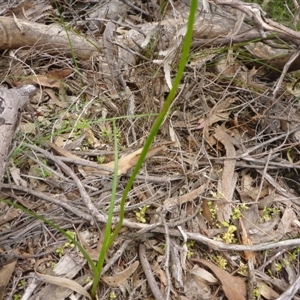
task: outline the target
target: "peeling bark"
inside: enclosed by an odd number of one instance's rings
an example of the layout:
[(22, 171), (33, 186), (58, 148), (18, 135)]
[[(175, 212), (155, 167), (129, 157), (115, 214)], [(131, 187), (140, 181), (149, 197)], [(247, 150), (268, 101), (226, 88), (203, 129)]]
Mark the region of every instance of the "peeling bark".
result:
[(20, 111), (29, 101), (30, 95), (34, 93), (35, 89), (34, 85), (28, 85), (18, 89), (8, 89), (0, 86), (0, 190), (1, 188), (2, 181), (8, 157), (9, 150), (15, 131), (19, 123)]
[(76, 34), (72, 32), (68, 32), (62, 27), (56, 24), (46, 25), (5, 17), (0, 17), (0, 37), (1, 41), (0, 46), (0, 50), (23, 48), (24, 49), (28, 49), (33, 47), (39, 50), (52, 54), (58, 54), (69, 57), (72, 57), (73, 53), (79, 59), (86, 60), (90, 58), (92, 54), (98, 52), (98, 43)]

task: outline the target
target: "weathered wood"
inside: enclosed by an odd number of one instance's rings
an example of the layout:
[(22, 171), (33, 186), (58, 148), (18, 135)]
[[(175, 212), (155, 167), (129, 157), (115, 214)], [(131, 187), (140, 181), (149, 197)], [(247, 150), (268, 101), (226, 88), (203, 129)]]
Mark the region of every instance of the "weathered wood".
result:
[(0, 86), (0, 190), (2, 185), (3, 176), (8, 157), (9, 151), (10, 146), (16, 129), (19, 123), (20, 114), (20, 110), (28, 103), (30, 96), (37, 89), (32, 85), (28, 85), (18, 89), (8, 89)]
[(69, 31), (68, 32), (62, 27), (55, 24), (47, 25), (4, 17), (0, 17), (0, 37), (1, 41), (0, 46), (0, 50), (23, 48), (24, 49), (28, 49), (33, 47), (39, 50), (52, 54), (60, 54), (64, 56), (71, 57), (74, 51), (75, 56), (79, 59), (86, 60), (90, 58), (93, 53), (97, 53), (99, 45), (94, 41), (90, 40), (85, 37), (81, 36)]

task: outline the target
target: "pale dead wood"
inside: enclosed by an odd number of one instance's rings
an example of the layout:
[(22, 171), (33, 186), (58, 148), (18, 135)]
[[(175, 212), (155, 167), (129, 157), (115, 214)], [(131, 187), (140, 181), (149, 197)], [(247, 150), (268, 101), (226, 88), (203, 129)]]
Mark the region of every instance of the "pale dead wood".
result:
[(293, 297), (298, 291), (300, 287), (300, 276), (298, 276), (294, 283), (282, 294), (281, 295), (281, 296), (277, 298), (277, 300), (281, 300), (292, 299)]
[(144, 244), (140, 244), (139, 247), (139, 255), (140, 261), (142, 266), (149, 285), (153, 294), (154, 298), (157, 300), (161, 300), (165, 299), (158, 285), (157, 284), (155, 279), (150, 265), (148, 260), (146, 256), (146, 248)]
[(68, 32), (62, 27), (56, 24), (46, 25), (20, 20), (16, 21), (12, 18), (4, 17), (0, 17), (0, 38), (2, 42), (0, 45), (0, 50), (15, 49), (22, 47), (25, 49), (35, 48), (44, 52), (51, 54), (60, 54), (68, 57), (72, 57), (74, 51), (75, 56), (79, 59), (86, 60), (90, 58), (92, 54), (98, 52), (99, 43), (76, 34), (72, 32)]
[(30, 95), (34, 93), (35, 87), (31, 85), (27, 85), (19, 89), (7, 89), (3, 87), (0, 88), (0, 142), (0, 184), (1, 184), (7, 161), (10, 147), (13, 137), (19, 122), (20, 116), (20, 110), (28, 103)]

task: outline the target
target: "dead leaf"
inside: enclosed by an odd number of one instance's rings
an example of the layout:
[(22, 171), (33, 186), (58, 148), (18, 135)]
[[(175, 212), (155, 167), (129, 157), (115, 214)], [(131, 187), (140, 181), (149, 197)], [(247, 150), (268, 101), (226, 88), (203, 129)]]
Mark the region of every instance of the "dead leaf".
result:
[(20, 169), (15, 167), (16, 166), (12, 166), (9, 170), (14, 182), (15, 182), (16, 185), (21, 185), (19, 186), (27, 187), (27, 183), (20, 175)]
[(58, 80), (60, 80), (68, 76), (73, 73), (73, 70), (71, 69), (58, 69), (60, 70), (55, 69), (50, 71), (49, 71), (47, 75), (47, 77), (52, 78)]
[(97, 245), (97, 248), (95, 249), (90, 248), (88, 244), (86, 242), (82, 237), (80, 233), (76, 230), (75, 230), (79, 240), (82, 246), (86, 252), (93, 261), (98, 261), (101, 249), (102, 244), (102, 240), (100, 238)]
[[(244, 225), (242, 219), (240, 219), (240, 223), (242, 230), (241, 236), (242, 240), (242, 244), (245, 245), (252, 245), (252, 241), (248, 236), (248, 234)], [(252, 258), (253, 264), (256, 264), (256, 260), (254, 252), (248, 251), (244, 251), (244, 257), (247, 261)]]
[(38, 75), (36, 76), (32, 76), (25, 78), (23, 83), (30, 84), (38, 84), (45, 87), (60, 88), (61, 86), (61, 82), (58, 80), (54, 78), (49, 78), (48, 76), (44, 75)]
[(201, 268), (197, 265), (194, 265), (193, 269), (189, 272), (198, 278), (198, 280), (200, 280), (205, 283), (209, 285), (217, 284), (218, 282), (217, 278), (214, 276), (209, 272), (203, 268)]
[(210, 223), (214, 222), (213, 221), (210, 209), (209, 208), (208, 201), (207, 199), (203, 199), (201, 207), (202, 209), (202, 214), (206, 220)]
[(18, 260), (15, 260), (10, 263), (5, 265), (0, 268), (0, 299), (4, 299), (4, 294), (7, 284), (8, 284), (12, 274), (13, 274), (17, 261)]
[[(137, 162), (139, 158), (140, 153), (141, 153), (143, 148), (141, 148), (126, 156), (119, 159), (118, 164), (118, 175), (122, 175), (126, 173), (129, 169), (136, 165)], [(146, 159), (148, 159), (160, 152), (163, 151), (167, 150), (167, 146), (177, 144), (173, 142), (168, 142), (151, 148), (150, 148), (147, 154)], [(111, 162), (106, 164), (102, 164), (102, 166), (114, 169), (114, 161)]]
[(70, 279), (57, 276), (46, 275), (38, 272), (36, 270), (36, 265), (34, 269), (34, 270), (37, 276), (45, 280), (45, 282), (60, 286), (66, 288), (70, 289), (78, 293), (79, 294), (83, 295), (89, 299), (92, 300), (92, 299), (88, 292), (79, 284), (75, 281)]
[(200, 280), (198, 280), (198, 277), (192, 274), (188, 274), (185, 278), (184, 287), (184, 292), (185, 296), (189, 299), (202, 300), (208, 300), (212, 299), (211, 290), (211, 289), (208, 284)]
[[(141, 148), (126, 156), (118, 159), (118, 175), (123, 175), (131, 168), (135, 165), (139, 158), (139, 154), (140, 154), (143, 148)], [(77, 161), (81, 161), (85, 162), (85, 160), (78, 157), (70, 152), (63, 149), (59, 147), (54, 143), (48, 142), (48, 145), (57, 153), (64, 157), (73, 158), (77, 160)], [(162, 151), (167, 149), (166, 145), (174, 145), (174, 142), (166, 142), (161, 145), (155, 146), (150, 149), (147, 154), (146, 159), (148, 159), (153, 156)], [(87, 172), (93, 172), (97, 174), (107, 174), (109, 171), (103, 171), (93, 167), (87, 167), (85, 166), (81, 168)], [(105, 164), (98, 165), (103, 167), (111, 169), (113, 172), (114, 166), (114, 161)]]
[(236, 155), (235, 149), (233, 145), (230, 140), (230, 137), (221, 126), (216, 127), (214, 137), (220, 142), (224, 145), (226, 152), (227, 159), (225, 159), (224, 164), (220, 185), (218, 188), (218, 193), (221, 199), (218, 201), (216, 201), (217, 213), (217, 218), (219, 222), (226, 222), (228, 223), (231, 217), (232, 211), (231, 203), (235, 188), (237, 179), (237, 175), (234, 171), (235, 169), (236, 159), (234, 158)]
[(286, 208), (281, 219), (278, 230), (281, 230), (281, 228), (284, 235), (284, 236), (291, 231), (292, 223), (294, 219), (298, 219), (295, 217), (294, 210), (292, 207), (286, 207)]
[(259, 187), (254, 187), (253, 184), (254, 180), (249, 173), (244, 173), (241, 180), (241, 191), (243, 194), (243, 196), (247, 196), (251, 198), (253, 201), (257, 201), (257, 200), (262, 198), (268, 195), (269, 193), (269, 184), (265, 180), (262, 187), (258, 186)]
[(55, 143), (48, 142), (47, 144), (58, 154), (64, 157), (71, 158), (78, 160), (82, 160), (84, 161), (86, 160), (82, 159), (79, 157), (64, 149), (63, 149), (55, 144)]
[(205, 183), (198, 188), (188, 193), (181, 196), (169, 198), (164, 201), (164, 208), (168, 210), (172, 209), (172, 207), (179, 205), (181, 205), (187, 202), (192, 201), (206, 190), (207, 186), (207, 184)]
[[(17, 217), (21, 214), (21, 211), (13, 208), (11, 208), (11, 209), (1, 215), (0, 216), (0, 227), (3, 224), (7, 223)], [(1, 300), (1, 296), (0, 298)]]
[(246, 285), (244, 281), (239, 277), (233, 276), (227, 272), (228, 271), (223, 270), (214, 264), (210, 262), (203, 259), (190, 259), (195, 262), (200, 263), (209, 268), (219, 280), (221, 282), (222, 286), (222, 287), (227, 298), (231, 300), (246, 300), (245, 296), (246, 294)]
[(35, 135), (36, 133), (36, 124), (31, 122), (22, 122), (19, 127), (22, 133), (27, 134), (31, 134)]
[(159, 279), (161, 283), (165, 286), (167, 286), (168, 282), (168, 281), (165, 271), (160, 268), (158, 268), (155, 272), (155, 274)]
[(125, 283), (126, 280), (135, 272), (139, 265), (139, 261), (135, 261), (135, 262), (128, 267), (128, 268), (121, 272), (116, 274), (113, 276), (102, 276), (101, 279), (107, 284), (112, 287), (117, 287)]
[(178, 33), (174, 36), (172, 45), (167, 49), (163, 51), (160, 51), (159, 54), (160, 55), (165, 57), (164, 60), (153, 60), (154, 63), (159, 64), (163, 64), (163, 67), (165, 75), (165, 79), (168, 86), (171, 91), (172, 86), (172, 82), (171, 75), (172, 68), (171, 68), (173, 61), (175, 58), (178, 52), (178, 50), (182, 43), (182, 38), (186, 31), (186, 25), (185, 25), (177, 32)]
[(175, 131), (173, 126), (169, 125), (169, 133), (171, 141), (176, 142), (177, 145), (179, 145), (179, 139), (177, 135), (176, 131)]
[(44, 92), (50, 97), (50, 100), (48, 102), (49, 104), (53, 103), (59, 107), (62, 108), (66, 108), (68, 106), (68, 102), (66, 101), (62, 101), (60, 100), (65, 100), (63, 97), (59, 97), (63, 99), (61, 99), (57, 98), (57, 97), (53, 89), (47, 89), (49, 88), (45, 89), (44, 88)]
[(220, 103), (219, 103), (212, 109), (211, 110), (208, 116), (205, 121), (204, 131), (203, 132), (205, 140), (209, 143), (211, 147), (215, 145), (216, 143), (216, 139), (211, 133), (210, 135), (211, 125), (212, 125), (220, 121), (227, 121), (229, 117), (230, 113), (227, 109), (234, 101), (229, 96), (228, 98)]

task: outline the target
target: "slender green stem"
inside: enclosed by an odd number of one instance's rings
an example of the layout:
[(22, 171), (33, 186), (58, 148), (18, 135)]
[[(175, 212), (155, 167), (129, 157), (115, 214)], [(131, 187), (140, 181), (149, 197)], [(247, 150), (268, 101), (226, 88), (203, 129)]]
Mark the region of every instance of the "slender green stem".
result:
[(111, 235), (111, 228), (113, 215), (113, 211), (115, 206), (115, 202), (118, 180), (118, 141), (116, 123), (115, 119), (113, 121), (114, 146), (114, 173), (112, 185), (112, 190), (109, 210), (108, 214), (108, 218), (105, 230), (103, 242), (97, 264), (97, 271), (94, 275), (93, 285), (91, 291), (91, 295), (94, 300), (96, 295), (96, 290), (100, 280), (101, 273), (106, 255), (109, 248), (117, 235)]
[(189, 18), (187, 26), (187, 30), (185, 38), (183, 45), (183, 49), (179, 67), (170, 92), (165, 103), (152, 128), (143, 148), (139, 158), (130, 178), (129, 179), (122, 196), (120, 207), (119, 221), (116, 226), (114, 233), (113, 233), (111, 241), (113, 241), (121, 228), (124, 218), (124, 209), (127, 196), (138, 173), (146, 157), (148, 151), (157, 133), (167, 114), (178, 89), (181, 80), (183, 76), (184, 70), (188, 59), (190, 47), (192, 39), (193, 27), (197, 10), (198, 0), (191, 0), (190, 11)]

